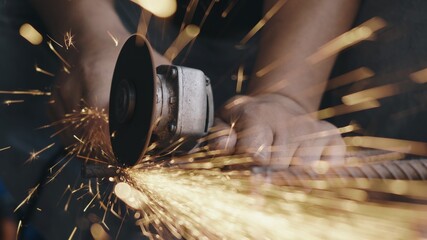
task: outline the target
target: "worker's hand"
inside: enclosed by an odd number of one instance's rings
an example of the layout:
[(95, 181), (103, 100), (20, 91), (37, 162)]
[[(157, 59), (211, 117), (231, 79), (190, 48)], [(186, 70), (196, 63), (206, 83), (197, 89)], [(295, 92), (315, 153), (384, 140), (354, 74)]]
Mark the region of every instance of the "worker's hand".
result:
[[(106, 33), (98, 38), (78, 38), (75, 44), (76, 49), (72, 47), (64, 53), (65, 59), (72, 66), (68, 68), (69, 72), (62, 70), (58, 75), (53, 90), (53, 112), (57, 119), (65, 119), (67, 114), (75, 112), (80, 112), (83, 107), (96, 108), (100, 111), (104, 108), (104, 113), (108, 114), (109, 99), (111, 83), (116, 62), (121, 49), (130, 34), (125, 32), (118, 36), (118, 46)], [(92, 118), (93, 122), (82, 126), (83, 129), (68, 129), (71, 131), (65, 131), (65, 141), (67, 145), (75, 142), (73, 135), (80, 138), (90, 130), (99, 129), (102, 125), (107, 125), (103, 118)], [(169, 64), (159, 53), (154, 53), (154, 65)], [(109, 141), (108, 126), (101, 127), (105, 132), (103, 141)]]
[[(61, 116), (72, 111), (81, 109), (83, 100), (86, 106), (108, 109), (111, 83), (115, 65), (117, 59), (122, 46), (130, 34), (125, 33), (120, 36), (117, 46), (107, 35), (102, 38), (83, 40), (76, 44), (76, 49), (71, 47), (67, 52), (67, 60), (72, 67), (68, 67), (69, 73), (63, 70), (59, 74), (54, 89), (54, 99), (56, 103), (55, 111)], [(165, 64), (170, 64), (167, 60), (158, 53), (154, 52), (154, 60), (156, 65)]]
[[(239, 96), (232, 99), (220, 110), (218, 118), (216, 120), (216, 131), (228, 132), (229, 135), (218, 138), (212, 143), (213, 148), (218, 150), (225, 149), (230, 153), (239, 154), (251, 154), (259, 164), (287, 166), (291, 164), (306, 164), (318, 160), (327, 160), (334, 164), (342, 163), (345, 152), (345, 145), (337, 128), (327, 122), (318, 120), (306, 113), (306, 111), (296, 103), (288, 98), (275, 94), (268, 94), (253, 97)], [(225, 130), (232, 128), (229, 132)]]
[(109, 94), (111, 82), (116, 60), (120, 51), (120, 47), (125, 39), (121, 39), (122, 43), (117, 47), (112, 40), (106, 41), (93, 40), (83, 41), (75, 44), (77, 49), (71, 48), (66, 52), (66, 57), (71, 67), (68, 67), (69, 73), (65, 70), (60, 71), (56, 80), (53, 91), (55, 103), (55, 114), (59, 117), (63, 116), (67, 113), (80, 110), (84, 100), (84, 104), (91, 107), (108, 108), (109, 100)]

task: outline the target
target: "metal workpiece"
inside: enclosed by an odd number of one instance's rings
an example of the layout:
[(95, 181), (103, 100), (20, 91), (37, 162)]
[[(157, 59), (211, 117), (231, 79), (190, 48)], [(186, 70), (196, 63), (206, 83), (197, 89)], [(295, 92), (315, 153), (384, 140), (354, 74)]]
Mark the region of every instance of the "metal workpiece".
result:
[(83, 178), (106, 178), (110, 177), (119, 176), (121, 173), (121, 169), (115, 166), (111, 165), (96, 163), (86, 163), (82, 164), (81, 174)]
[(109, 122), (113, 151), (119, 163), (125, 166), (133, 166), (147, 154), (154, 156), (175, 143), (179, 142), (174, 149), (174, 153), (187, 152), (194, 148), (197, 144), (197, 140), (207, 134), (209, 129), (213, 124), (213, 117), (214, 111), (212, 91), (209, 79), (199, 70), (185, 67), (170, 65), (163, 65), (154, 69), (150, 44), (141, 35), (133, 35), (127, 40), (122, 49), (116, 64), (111, 88), (110, 101)]
[(253, 174), (259, 174), (271, 177), (273, 181), (283, 183), (287, 185), (291, 185), (296, 182), (306, 180), (337, 179), (335, 178), (350, 179), (362, 178), (367, 179), (383, 179), (406, 180), (427, 180), (427, 160), (423, 159), (417, 159), (415, 160), (404, 160), (388, 161), (377, 163), (363, 164), (359, 166), (343, 166), (329, 167), (327, 171), (323, 173), (319, 172), (316, 168), (309, 166), (296, 166), (285, 169), (279, 169), (266, 166), (267, 167), (253, 167)]

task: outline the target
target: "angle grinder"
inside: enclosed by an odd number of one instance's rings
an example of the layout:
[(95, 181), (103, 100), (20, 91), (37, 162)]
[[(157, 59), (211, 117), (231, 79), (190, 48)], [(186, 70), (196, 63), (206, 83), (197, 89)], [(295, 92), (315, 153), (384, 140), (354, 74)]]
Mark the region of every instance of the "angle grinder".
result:
[[(188, 152), (197, 145), (197, 140), (206, 135), (213, 124), (214, 106), (211, 86), (209, 78), (200, 70), (174, 65), (161, 65), (156, 68), (153, 64), (152, 50), (147, 40), (140, 35), (133, 35), (126, 42), (122, 48), (115, 67), (111, 88), (109, 111), (109, 124), (111, 141), (114, 154), (120, 164), (124, 166), (133, 166), (146, 155), (155, 155), (175, 142), (182, 141), (174, 152), (177, 153)], [(152, 143), (156, 146), (152, 150)]]

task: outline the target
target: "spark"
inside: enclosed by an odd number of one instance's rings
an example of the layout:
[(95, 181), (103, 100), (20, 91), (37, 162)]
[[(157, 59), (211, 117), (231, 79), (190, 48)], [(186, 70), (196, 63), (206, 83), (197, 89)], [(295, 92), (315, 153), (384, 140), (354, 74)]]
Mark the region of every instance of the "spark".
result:
[[(203, 29), (202, 28), (206, 20), (214, 6), (217, 1), (218, 0), (211, 0), (211, 2), (208, 7), (204, 14), (204, 15), (199, 25), (199, 29)], [(182, 63), (187, 59), (190, 53), (191, 49), (192, 49), (195, 42), (196, 38), (193, 38), (191, 41), (187, 50), (185, 56), (182, 61)]]
[(259, 77), (259, 78), (264, 76), (271, 72), (278, 67), (282, 66), (286, 61), (290, 57), (287, 55), (284, 56), (271, 62), (265, 66), (260, 69), (256, 71), (256, 76)]
[(72, 240), (77, 230), (77, 227), (78, 226), (74, 227), (68, 239), (68, 240)]
[(237, 76), (236, 93), (241, 93), (242, 89), (243, 81), (247, 79), (245, 78), (244, 73), (244, 67), (245, 66), (241, 65), (238, 70)]
[(16, 236), (16, 240), (20, 239), (19, 238), (19, 234), (22, 227), (22, 220), (19, 220), (17, 228)]
[(199, 25), (199, 27), (201, 30), (206, 20), (215, 4), (216, 3), (219, 1), (215, 0), (211, 0), (211, 1), (206, 11), (205, 12), (203, 17)]
[(32, 161), (36, 159), (38, 159), (39, 155), (49, 149), (55, 145), (55, 143), (53, 143), (49, 145), (38, 151), (34, 152), (34, 151), (30, 153), (30, 157), (25, 163), (31, 162)]
[(349, 106), (362, 103), (368, 101), (377, 100), (383, 98), (392, 96), (397, 94), (402, 91), (401, 90), (401, 85), (403, 84), (398, 83), (396, 84), (390, 84), (360, 91), (355, 93), (350, 94), (342, 97), (342, 101), (344, 104)]
[(71, 32), (71, 30), (69, 31), (67, 31), (64, 36), (64, 43), (65, 47), (67, 50), (71, 47), (73, 47), (75, 50), (76, 48), (74, 44), (74, 36)]
[(349, 84), (369, 78), (374, 76), (375, 74), (372, 70), (366, 67), (361, 67), (354, 70), (337, 77), (328, 81), (327, 91), (328, 90), (332, 90)]
[(54, 47), (50, 41), (47, 42), (47, 43), (52, 52), (58, 57), (67, 68), (67, 69), (71, 68), (71, 66), (58, 52)]
[(0, 152), (11, 149), (11, 146), (6, 146), (8, 147), (0, 148)]
[(63, 69), (65, 73), (70, 74), (70, 70), (65, 66), (63, 66)]
[[(100, 161), (114, 163), (116, 161), (113, 155), (109, 138), (108, 121), (108, 116), (105, 109), (100, 109), (96, 107), (83, 107), (78, 111), (73, 111), (72, 113), (66, 114), (64, 119), (55, 122), (41, 128), (54, 127), (58, 129), (51, 137), (67, 131), (74, 133), (73, 137), (77, 141), (66, 148), (69, 151), (70, 155), (78, 156), (87, 160), (91, 160), (96, 158), (100, 158)], [(91, 156), (91, 154), (95, 154), (95, 156)], [(83, 104), (85, 104), (83, 100)]]
[[(426, 182), (395, 180), (367, 180), (349, 179), (345, 181), (338, 179), (310, 180), (298, 180), (291, 186), (276, 185), (259, 182), (253, 185), (252, 174), (236, 171), (227, 173), (213, 170), (189, 170), (153, 168), (149, 169), (129, 169), (126, 176), (127, 182), (117, 183), (114, 193), (130, 207), (141, 213), (136, 223), (141, 227), (142, 233), (151, 239), (168, 239), (172, 238), (197, 239), (258, 239), (262, 238), (275, 239), (293, 239), (297, 238), (308, 239), (320, 238), (325, 239), (375, 239), (379, 237), (396, 239), (414, 236), (418, 232), (412, 227), (426, 214), (415, 205), (411, 206), (398, 204), (380, 205), (369, 201), (367, 192), (371, 191), (411, 196), (420, 199), (425, 199), (427, 195), (422, 189), (426, 187)], [(327, 162), (318, 162), (313, 167), (322, 174), (330, 168)], [(372, 224), (379, 224), (383, 227), (368, 227)], [(276, 173), (271, 179), (278, 181)], [(337, 231), (336, 225), (342, 226)]]
[(19, 31), (20, 35), (24, 38), (29, 42), (34, 45), (38, 45), (42, 43), (43, 39), (42, 35), (31, 25), (29, 23), (25, 23), (20, 27)]
[(293, 140), (298, 142), (301, 141), (305, 141), (323, 138), (341, 134), (346, 133), (352, 132), (361, 128), (356, 124), (351, 124), (346, 126), (336, 129), (325, 130), (316, 132), (314, 130), (312, 133), (295, 137), (294, 136)]
[(343, 138), (347, 145), (361, 147), (378, 149), (410, 154), (421, 156), (427, 156), (427, 143), (423, 142), (412, 141), (397, 139), (376, 137), (364, 136), (358, 136), (356, 137), (349, 137)]
[(82, 144), (85, 144), (84, 141), (79, 138), (75, 135), (72, 136)]
[(133, 2), (158, 17), (162, 18), (166, 18), (171, 16), (176, 12), (177, 8), (177, 4), (176, 0), (159, 0), (155, 1), (147, 0), (130, 0)]
[(148, 28), (152, 15), (150, 12), (142, 11), (141, 12), (141, 13), (137, 29), (137, 34), (145, 37), (147, 33)]
[(222, 13), (221, 16), (222, 18), (226, 18), (230, 12), (232, 10), (239, 0), (232, 0), (227, 7)]
[(278, 0), (265, 14), (261, 20), (254, 26), (244, 38), (240, 41), (240, 45), (245, 45), (258, 31), (262, 29), (269, 20), (282, 8), (287, 1), (288, 0)]
[(184, 30), (184, 29), (191, 21), (193, 17), (198, 4), (199, 0), (191, 0), (186, 9), (186, 12), (182, 23), (180, 28), (180, 32)]
[(48, 38), (54, 43), (60, 47), (63, 48), (63, 45), (62, 45), (57, 41), (53, 38), (51, 36), (47, 35)]
[(226, 109), (231, 109), (237, 106), (251, 101), (251, 98), (247, 96), (243, 96), (238, 98), (237, 98), (232, 101), (228, 103), (223, 107)]
[(110, 239), (109, 235), (107, 233), (104, 229), (102, 225), (98, 223), (93, 223), (90, 228), (90, 232), (93, 238), (98, 240), (103, 240)]
[(98, 194), (95, 194), (88, 204), (87, 205), (83, 210), (83, 212), (86, 212), (89, 207), (91, 206), (94, 201), (98, 196)]
[(410, 76), (411, 80), (412, 80), (417, 83), (422, 84), (427, 82), (427, 68), (411, 73)]
[(314, 170), (317, 174), (323, 174), (327, 173), (330, 167), (330, 165), (327, 161), (323, 161), (319, 160), (318, 161), (314, 161), (312, 164), (312, 166)]
[(0, 90), (0, 94), (4, 94), (19, 95), (24, 95), (41, 96), (50, 96), (51, 94), (51, 92), (43, 92), (39, 90), (31, 90), (19, 91), (21, 90), (8, 91)]
[(111, 32), (107, 31), (108, 34), (113, 41), (116, 47), (117, 47), (119, 42), (118, 38), (114, 36)]
[(187, 44), (196, 37), (197, 37), (200, 32), (200, 28), (198, 26), (190, 24), (191, 25), (186, 26), (184, 30), (179, 34), (175, 40), (171, 45), (166, 51), (164, 55), (167, 59), (171, 61), (177, 57), (178, 55)]
[(19, 209), (25, 204), (29, 202), (29, 201), (33, 196), (35, 192), (36, 192), (40, 185), (41, 184), (37, 184), (35, 187), (30, 189), (28, 194), (26, 198), (15, 208), (13, 212), (15, 212)]
[(330, 118), (336, 116), (352, 113), (359, 111), (368, 110), (368, 109), (377, 108), (381, 106), (379, 102), (374, 99), (369, 101), (365, 101), (349, 106), (344, 104), (332, 107), (325, 108), (310, 114), (312, 117), (316, 117), (321, 120), (324, 119)]
[(308, 62), (314, 64), (333, 56), (339, 52), (364, 40), (371, 38), (375, 32), (385, 27), (387, 23), (382, 19), (378, 17), (374, 17), (358, 26), (332, 40), (324, 45), (316, 52), (307, 58)]
[(45, 70), (41, 68), (36, 64), (35, 67), (35, 71), (38, 72), (42, 73), (49, 76), (53, 77), (56, 76), (52, 73)]
[(23, 100), (7, 100), (3, 101), (3, 104), (9, 106), (13, 104), (22, 103), (25, 101)]

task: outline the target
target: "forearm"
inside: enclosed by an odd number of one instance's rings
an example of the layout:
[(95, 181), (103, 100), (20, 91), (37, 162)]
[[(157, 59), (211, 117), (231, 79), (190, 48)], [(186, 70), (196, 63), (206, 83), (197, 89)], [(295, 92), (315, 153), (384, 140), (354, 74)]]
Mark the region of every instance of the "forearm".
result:
[(123, 38), (129, 35), (129, 34), (122, 24), (114, 9), (113, 0), (75, 0), (71, 1), (65, 0), (32, 0), (33, 4), (43, 19), (50, 33), (56, 40), (61, 41), (65, 33), (69, 31), (76, 37), (74, 38), (79, 49), (85, 48), (85, 45), (99, 44), (101, 42), (113, 42), (107, 32), (108, 31), (118, 37)]
[[(346, 31), (350, 28), (356, 14), (359, 1), (355, 0), (342, 1), (324, 0), (289, 0), (265, 26), (263, 30), (256, 70), (256, 73), (249, 84), (249, 94), (255, 95), (269, 93), (280, 94), (291, 99), (309, 112), (317, 110), (332, 67), (335, 60), (335, 56), (315, 64), (308, 63), (306, 59), (318, 50), (324, 44)], [(277, 0), (267, 0), (265, 5), (267, 11)]]

